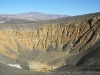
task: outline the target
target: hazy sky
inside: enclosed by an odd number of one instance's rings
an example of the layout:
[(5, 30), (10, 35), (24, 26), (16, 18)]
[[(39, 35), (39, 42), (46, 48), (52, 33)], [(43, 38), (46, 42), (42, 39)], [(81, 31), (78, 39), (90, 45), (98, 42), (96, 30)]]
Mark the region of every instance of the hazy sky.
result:
[(72, 16), (77, 15), (85, 14), (89, 13), (100, 12), (100, 0), (0, 0), (0, 13), (5, 14), (14, 14), (18, 13), (33, 12), (40, 12), (48, 14), (64, 14)]

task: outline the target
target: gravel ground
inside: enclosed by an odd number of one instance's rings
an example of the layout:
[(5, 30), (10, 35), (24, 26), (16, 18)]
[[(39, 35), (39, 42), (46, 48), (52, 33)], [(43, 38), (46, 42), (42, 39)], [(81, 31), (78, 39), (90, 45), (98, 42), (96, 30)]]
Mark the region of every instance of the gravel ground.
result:
[(100, 75), (100, 72), (89, 71), (85, 71), (83, 72), (60, 72), (50, 73), (50, 75)]

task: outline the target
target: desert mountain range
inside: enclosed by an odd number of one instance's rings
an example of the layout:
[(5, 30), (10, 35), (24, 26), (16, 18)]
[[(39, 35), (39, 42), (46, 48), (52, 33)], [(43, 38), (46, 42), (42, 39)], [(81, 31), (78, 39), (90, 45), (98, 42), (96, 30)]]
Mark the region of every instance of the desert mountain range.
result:
[(20, 23), (25, 22), (34, 21), (47, 20), (59, 18), (66, 17), (70, 17), (67, 15), (61, 15), (57, 14), (59, 15), (53, 14), (46, 14), (39, 12), (29, 12), (27, 13), (12, 14), (0, 14), (0, 23), (5, 23), (3, 22), (8, 23)]

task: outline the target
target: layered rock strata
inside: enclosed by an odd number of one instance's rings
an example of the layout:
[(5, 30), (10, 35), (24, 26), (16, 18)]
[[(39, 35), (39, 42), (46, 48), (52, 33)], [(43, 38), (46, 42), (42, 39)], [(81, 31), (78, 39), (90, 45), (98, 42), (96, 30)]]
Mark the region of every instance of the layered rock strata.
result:
[[(78, 65), (80, 59), (86, 54), (83, 53), (93, 50), (88, 50), (93, 47), (100, 39), (100, 13), (96, 13), (94, 14), (89, 14), (82, 16), (78, 16), (65, 18), (55, 19), (57, 20), (43, 21), (39, 21), (31, 23), (13, 24), (0, 24), (0, 53), (3, 55), (8, 56), (8, 57), (17, 59), (17, 58), (21, 60), (24, 58), (20, 56), (22, 55), (21, 54), (25, 56), (26, 55), (28, 55), (28, 52), (31, 59), (29, 60), (34, 60), (38, 61), (39, 60), (43, 61), (47, 64), (51, 65), (61, 66), (65, 64), (72, 65)], [(39, 52), (43, 51), (45, 56), (40, 56), (42, 57), (44, 57), (44, 59), (43, 60), (39, 58), (39, 56), (35, 57), (32, 53), (34, 50), (41, 51)], [(75, 62), (72, 62), (73, 59), (71, 60), (70, 56), (77, 55), (75, 54), (80, 54), (79, 58), (78, 56)], [(53, 51), (51, 50), (58, 51), (58, 55), (60, 55), (61, 56), (57, 56), (57, 52), (53, 52), (56, 54), (51, 53), (53, 54), (49, 55), (50, 54), (48, 53)], [(50, 60), (48, 59), (47, 58), (46, 55), (51, 58), (53, 57), (51, 56), (55, 56), (54, 59)], [(57, 60), (62, 61), (64, 62), (60, 64), (60, 62), (58, 63), (59, 62), (54, 62), (56, 61)], [(97, 48), (100, 46), (98, 45), (99, 46), (95, 48)], [(34, 57), (31, 57), (31, 56), (34, 56)], [(44, 60), (46, 58), (47, 60)], [(30, 56), (30, 54), (32, 55)], [(81, 65), (80, 63), (79, 65)]]

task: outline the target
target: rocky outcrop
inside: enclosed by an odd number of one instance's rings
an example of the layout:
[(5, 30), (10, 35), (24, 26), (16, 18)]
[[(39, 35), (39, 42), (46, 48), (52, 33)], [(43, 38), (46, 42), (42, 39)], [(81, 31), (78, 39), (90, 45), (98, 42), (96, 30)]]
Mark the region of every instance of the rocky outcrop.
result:
[[(22, 64), (22, 62), (29, 62), (26, 60), (33, 61), (42, 61), (46, 64), (53, 66), (55, 65), (59, 67), (59, 66), (66, 65), (75, 65), (73, 66), (81, 65), (83, 64), (81, 60), (87, 57), (85, 56), (87, 55), (91, 52), (96, 52), (94, 51), (95, 49), (97, 50), (99, 46), (98, 44), (98, 47), (93, 47), (96, 44), (100, 38), (100, 13), (96, 13), (92, 14), (88, 14), (83, 16), (78, 16), (65, 18), (53, 20), (47, 21), (40, 21), (31, 23), (13, 24), (0, 24), (0, 53), (11, 58), (13, 58), (18, 59), (18, 63)], [(94, 49), (89, 49), (92, 48), (92, 46)], [(90, 59), (89, 60), (90, 63)], [(85, 59), (84, 61), (86, 61)], [(88, 64), (88, 61), (87, 62)], [(99, 63), (98, 64), (99, 66)]]

